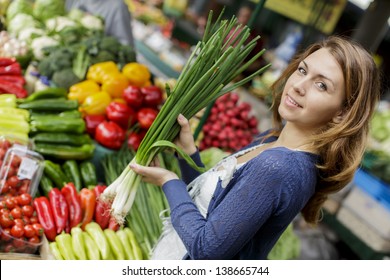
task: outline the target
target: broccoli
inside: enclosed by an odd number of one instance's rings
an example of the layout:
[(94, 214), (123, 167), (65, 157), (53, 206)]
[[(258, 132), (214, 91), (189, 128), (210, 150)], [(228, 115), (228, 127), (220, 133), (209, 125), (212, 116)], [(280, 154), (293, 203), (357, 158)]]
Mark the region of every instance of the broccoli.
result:
[(101, 39), (99, 47), (100, 51), (106, 51), (112, 54), (117, 54), (121, 47), (121, 45), (119, 41), (114, 37), (108, 36), (106, 36), (102, 38)]
[(73, 51), (72, 50), (65, 47), (58, 49), (51, 53), (50, 54), (48, 58), (49, 58), (51, 62), (51, 66), (54, 71), (57, 71), (63, 69), (68, 68), (72, 66), (72, 61), (75, 55)]
[(68, 91), (70, 87), (74, 84), (81, 82), (81, 79), (76, 76), (72, 69), (73, 68), (65, 68), (54, 73), (52, 77), (52, 81), (57, 87), (61, 87), (67, 89)]
[(40, 61), (37, 67), (39, 74), (51, 78), (54, 72), (54, 70), (51, 66), (51, 59), (48, 57), (47, 57)]
[(117, 62), (116, 61), (116, 56), (111, 53), (107, 51), (103, 50), (96, 55), (97, 56), (92, 56), (91, 59), (91, 63), (92, 65), (100, 62), (111, 61)]

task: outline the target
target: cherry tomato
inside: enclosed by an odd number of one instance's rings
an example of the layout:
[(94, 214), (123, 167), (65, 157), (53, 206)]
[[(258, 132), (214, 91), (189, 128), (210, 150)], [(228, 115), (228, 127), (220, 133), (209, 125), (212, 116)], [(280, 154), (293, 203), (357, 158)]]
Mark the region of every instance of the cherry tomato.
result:
[(13, 208), (10, 213), (14, 219), (18, 219), (22, 218), (23, 214), (22, 208), (19, 206), (17, 206)]
[(8, 198), (4, 201), (5, 203), (6, 208), (12, 210), (15, 206), (16, 205), (14, 199), (13, 200), (10, 196), (10, 198)]
[(21, 209), (22, 209), (22, 212), (25, 217), (31, 217), (33, 215), (34, 211), (34, 209), (32, 205), (23, 205)]
[(15, 247), (11, 244), (7, 244), (4, 248), (4, 252), (6, 253), (10, 253), (15, 252)]
[(1, 209), (0, 210), (0, 214), (4, 214), (9, 215), (10, 214), (10, 210), (6, 209), (8, 208), (3, 208)]
[(7, 181), (8, 185), (13, 188), (19, 187), (21, 184), (21, 183), (17, 176), (14, 175), (14, 176), (9, 177)]
[(30, 222), (31, 224), (38, 223), (38, 217), (37, 217), (35, 212), (34, 212), (32, 217), (30, 217)]
[(8, 170), (7, 177), (8, 178), (9, 178), (17, 174), (17, 169), (12, 166), (10, 166)]
[(18, 224), (15, 224), (11, 229), (11, 235), (18, 238), (22, 237), (24, 234), (24, 227)]
[(28, 238), (30, 238), (37, 235), (36, 234), (34, 227), (30, 224), (28, 224), (24, 226), (24, 236)]
[(12, 158), (11, 165), (12, 167), (17, 168), (19, 167), (21, 162), (21, 158), (18, 156), (14, 155)]
[(19, 251), (20, 251), (20, 249), (24, 248), (26, 244), (24, 240), (25, 239), (17, 238), (15, 239), (14, 239), (12, 243), (15, 248)]
[(23, 205), (31, 205), (32, 199), (31, 195), (27, 193), (22, 193), (22, 194), (18, 196), (18, 204), (22, 206)]
[(31, 224), (30, 218), (26, 216), (23, 216), (22, 219), (25, 225), (30, 224)]
[(24, 227), (25, 223), (26, 224), (24, 220), (20, 218), (16, 218), (18, 219), (14, 219), (14, 224), (16, 225), (20, 225)]
[(35, 244), (41, 243), (40, 242), (40, 238), (39, 237), (35, 235), (36, 236), (32, 236), (32, 237), (28, 239), (28, 242)]
[(14, 225), (14, 221), (10, 215), (5, 214), (1, 214), (0, 219), (0, 224), (3, 229), (12, 227)]
[(2, 229), (1, 234), (1, 240), (5, 242), (9, 241), (9, 239), (10, 241), (12, 237), (11, 236), (11, 229), (9, 228), (5, 228), (7, 229)]
[(44, 229), (42, 225), (38, 223), (35, 223), (31, 225), (33, 226), (33, 227), (37, 236), (42, 236), (44, 232)]

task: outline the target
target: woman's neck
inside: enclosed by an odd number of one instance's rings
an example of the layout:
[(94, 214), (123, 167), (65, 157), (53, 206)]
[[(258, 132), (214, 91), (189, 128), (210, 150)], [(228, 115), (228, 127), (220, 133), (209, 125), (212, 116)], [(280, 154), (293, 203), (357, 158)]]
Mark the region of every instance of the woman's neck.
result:
[(312, 145), (311, 139), (311, 132), (306, 131), (299, 129), (292, 125), (286, 124), (282, 130), (278, 138), (273, 145), (275, 147), (280, 146), (288, 148), (294, 150), (301, 150), (316, 153)]

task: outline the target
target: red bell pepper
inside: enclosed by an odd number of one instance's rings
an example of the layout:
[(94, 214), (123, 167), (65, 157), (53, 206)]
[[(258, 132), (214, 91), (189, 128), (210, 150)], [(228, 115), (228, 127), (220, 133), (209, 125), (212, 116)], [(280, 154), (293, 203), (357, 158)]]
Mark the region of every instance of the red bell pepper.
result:
[(2, 83), (2, 81), (7, 81), (12, 82), (22, 87), (25, 85), (26, 81), (24, 77), (23, 76), (15, 75), (0, 75), (0, 83)]
[(61, 190), (61, 192), (64, 196), (68, 206), (69, 212), (69, 225), (70, 229), (76, 226), (82, 222), (82, 213), (81, 202), (80, 197), (75, 186), (72, 182), (65, 184), (64, 186)]
[(0, 83), (0, 93), (10, 93), (14, 94), (19, 98), (23, 98), (27, 97), (28, 94), (26, 90), (21, 86), (16, 83), (9, 81), (5, 80), (1, 80)]
[(85, 226), (92, 221), (95, 209), (96, 200), (96, 196), (94, 191), (86, 188), (82, 188), (80, 192), (81, 205), (83, 216), (81, 228), (85, 231)]
[(101, 123), (106, 120), (106, 119), (105, 115), (86, 115), (84, 118), (84, 120), (86, 124), (86, 130), (89, 135), (93, 137), (95, 136), (96, 127)]
[(143, 99), (143, 103), (146, 107), (150, 107), (155, 108), (162, 103), (163, 97), (163, 95), (161, 90), (159, 87), (152, 85), (150, 86), (146, 86), (141, 88), (141, 91), (144, 97)]
[(146, 130), (142, 130), (138, 132), (133, 131), (128, 135), (127, 144), (129, 149), (133, 149), (135, 151), (137, 150), (140, 144), (146, 133)]
[(49, 195), (48, 193), (50, 203), (52, 210), (55, 223), (57, 232), (57, 234), (61, 234), (65, 229), (66, 234), (70, 232), (66, 230), (71, 230), (67, 226), (69, 215), (69, 209), (66, 201), (64, 196), (58, 188), (53, 188), (49, 191)]
[(125, 104), (113, 101), (106, 108), (106, 112), (107, 118), (111, 121), (113, 121), (118, 124), (123, 128), (126, 129), (133, 124), (136, 120), (136, 114), (134, 110), (132, 108)]
[(125, 134), (125, 130), (120, 127), (119, 125), (114, 122), (110, 121), (104, 121), (97, 126), (95, 134), (95, 140), (100, 144), (108, 148), (113, 149), (119, 149), (122, 145), (125, 140), (126, 136)]
[(16, 59), (15, 58), (1, 57), (0, 58), (0, 66), (7, 66), (12, 64), (16, 62)]
[(150, 127), (157, 116), (158, 112), (157, 110), (150, 108), (141, 108), (137, 113), (137, 119), (141, 128), (147, 129)]
[(97, 185), (93, 190), (95, 194), (96, 198), (94, 217), (95, 222), (99, 224), (102, 229), (106, 229), (108, 226), (110, 219), (110, 205), (107, 203), (100, 200), (99, 197), (104, 191), (107, 187), (103, 185)]
[(35, 198), (33, 202), (37, 215), (39, 223), (41, 224), (44, 230), (44, 232), (46, 236), (49, 241), (54, 241), (57, 234), (56, 233), (56, 227), (52, 211), (49, 200), (44, 196), (36, 198)]
[(144, 96), (143, 95), (139, 87), (131, 85), (124, 89), (123, 94), (124, 95), (122, 95), (128, 106), (129, 106), (135, 109), (140, 108), (142, 105)]
[(15, 62), (6, 66), (0, 66), (0, 75), (22, 75), (22, 70), (20, 64), (17, 62)]

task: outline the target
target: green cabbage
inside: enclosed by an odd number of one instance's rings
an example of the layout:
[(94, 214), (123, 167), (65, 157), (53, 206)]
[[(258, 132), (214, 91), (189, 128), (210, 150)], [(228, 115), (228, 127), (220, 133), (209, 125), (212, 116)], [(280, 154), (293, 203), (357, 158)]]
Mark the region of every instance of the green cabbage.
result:
[(25, 14), (32, 15), (33, 9), (33, 7), (31, 1), (27, 0), (14, 0), (8, 6), (6, 14), (7, 22), (9, 22), (18, 14)]
[(48, 19), (58, 16), (62, 16), (66, 14), (65, 8), (65, 4), (63, 0), (36, 0), (34, 5), (33, 14), (36, 18), (42, 22), (44, 22)]

